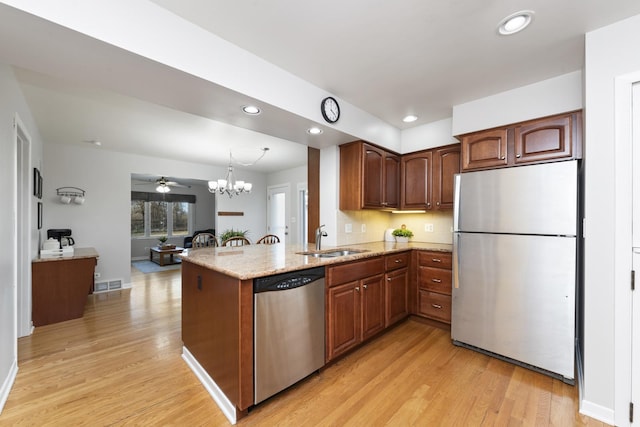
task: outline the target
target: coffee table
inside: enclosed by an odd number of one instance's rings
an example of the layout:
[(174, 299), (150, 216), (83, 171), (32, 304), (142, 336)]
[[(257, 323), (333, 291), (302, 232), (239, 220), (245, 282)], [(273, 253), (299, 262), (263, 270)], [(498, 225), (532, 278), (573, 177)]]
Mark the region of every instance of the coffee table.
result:
[[(150, 261), (157, 263), (161, 266), (175, 264), (178, 262), (174, 259), (174, 254), (178, 254), (183, 252), (184, 248), (180, 247), (168, 248), (154, 247), (150, 247)], [(169, 255), (169, 263), (165, 262), (165, 255)], [(158, 255), (157, 260), (155, 259), (154, 254)]]

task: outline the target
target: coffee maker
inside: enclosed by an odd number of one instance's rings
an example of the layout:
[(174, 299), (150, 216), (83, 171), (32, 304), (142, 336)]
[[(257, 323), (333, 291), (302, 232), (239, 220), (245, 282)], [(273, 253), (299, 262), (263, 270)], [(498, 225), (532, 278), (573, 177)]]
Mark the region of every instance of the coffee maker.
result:
[(63, 247), (71, 246), (75, 244), (75, 240), (71, 237), (72, 231), (71, 229), (47, 229), (47, 239), (53, 238), (59, 241), (59, 249), (63, 249)]

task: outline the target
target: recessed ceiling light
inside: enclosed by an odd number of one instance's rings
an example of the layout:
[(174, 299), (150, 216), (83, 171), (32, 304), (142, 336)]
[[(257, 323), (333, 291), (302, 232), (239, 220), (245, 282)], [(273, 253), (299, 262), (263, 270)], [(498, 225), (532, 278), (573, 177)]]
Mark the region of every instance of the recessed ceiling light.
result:
[(242, 109), (246, 114), (252, 115), (256, 115), (260, 114), (261, 110), (257, 106), (251, 105), (246, 105), (248, 106), (243, 106)]
[(323, 131), (323, 130), (317, 127), (312, 127), (307, 130), (307, 134), (308, 133), (312, 135), (318, 135), (324, 132)]
[(408, 123), (410, 123), (415, 121), (419, 118), (417, 116), (413, 115), (408, 115), (403, 118), (403, 122)]
[(524, 10), (512, 14), (508, 16), (501, 20), (499, 24), (498, 29), (499, 34), (504, 35), (511, 35), (519, 32), (523, 30), (531, 23), (533, 18), (534, 12), (529, 10)]

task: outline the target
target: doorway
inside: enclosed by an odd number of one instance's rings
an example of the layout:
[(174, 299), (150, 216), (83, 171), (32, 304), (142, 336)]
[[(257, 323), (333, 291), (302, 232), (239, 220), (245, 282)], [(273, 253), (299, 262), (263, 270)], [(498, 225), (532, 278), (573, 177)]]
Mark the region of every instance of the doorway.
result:
[(289, 229), (290, 207), (289, 209), (290, 191), (290, 184), (274, 186), (267, 187), (267, 232), (278, 236), (281, 242), (288, 244), (290, 243)]
[(23, 123), (16, 113), (14, 121), (14, 140), (17, 148), (16, 165), (16, 219), (16, 270), (17, 302), (17, 334), (19, 338), (30, 335), (32, 331), (31, 314), (31, 265), (30, 248), (31, 238), (30, 234), (31, 224), (35, 223), (32, 217), (32, 212), (30, 208), (31, 188), (31, 139)]

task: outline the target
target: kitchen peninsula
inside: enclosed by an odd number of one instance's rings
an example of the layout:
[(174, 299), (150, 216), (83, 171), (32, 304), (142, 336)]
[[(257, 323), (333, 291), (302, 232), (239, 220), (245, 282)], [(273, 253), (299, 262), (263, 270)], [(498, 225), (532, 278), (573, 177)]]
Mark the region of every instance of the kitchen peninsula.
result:
[[(232, 423), (248, 413), (248, 408), (254, 404), (254, 339), (253, 279), (325, 266), (328, 283), (334, 277), (357, 282), (361, 280), (357, 274), (374, 274), (368, 269), (381, 269), (377, 276), (382, 284), (383, 277), (392, 281), (394, 267), (385, 267), (386, 264), (396, 262), (403, 267), (400, 271), (409, 272), (413, 252), (429, 251), (449, 256), (453, 246), (446, 244), (411, 242), (399, 244), (392, 242), (375, 242), (348, 246), (357, 253), (332, 257), (317, 257), (300, 253), (308, 251), (306, 247), (282, 244), (216, 248), (191, 249), (182, 253), (182, 325), (183, 357), (228, 418)], [(416, 274), (407, 272), (405, 284), (412, 283), (415, 289)], [(405, 315), (392, 317), (392, 323), (408, 316), (406, 290), (405, 292)], [(382, 306), (382, 325), (372, 336), (389, 324), (389, 315), (386, 322)], [(417, 292), (409, 292), (409, 299), (413, 298), (412, 306), (416, 306)]]

